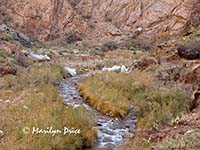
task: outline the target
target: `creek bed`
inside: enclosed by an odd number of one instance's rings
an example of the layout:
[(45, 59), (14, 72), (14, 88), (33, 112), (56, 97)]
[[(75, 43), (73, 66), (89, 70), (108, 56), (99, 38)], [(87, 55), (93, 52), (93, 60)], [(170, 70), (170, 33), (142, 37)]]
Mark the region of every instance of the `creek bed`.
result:
[(61, 83), (59, 87), (60, 91), (60, 95), (64, 100), (66, 105), (70, 105), (75, 108), (80, 106), (81, 105), (83, 106), (92, 113), (94, 114), (95, 118), (95, 124), (96, 122), (95, 128), (97, 129), (98, 133), (98, 141), (96, 147), (89, 150), (117, 150), (119, 146), (123, 145), (124, 144), (127, 137), (129, 137), (133, 136), (135, 127), (136, 120), (136, 116), (134, 112), (133, 107), (124, 119), (119, 119), (110, 117), (103, 114), (96, 110), (92, 107), (87, 104), (80, 95), (76, 87), (76, 85), (87, 77), (87, 75), (86, 74), (83, 74), (63, 80)]

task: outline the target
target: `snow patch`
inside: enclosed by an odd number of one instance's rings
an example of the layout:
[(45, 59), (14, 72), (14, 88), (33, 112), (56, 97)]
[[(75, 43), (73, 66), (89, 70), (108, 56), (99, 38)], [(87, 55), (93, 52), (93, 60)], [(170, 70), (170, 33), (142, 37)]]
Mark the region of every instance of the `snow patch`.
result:
[(28, 54), (31, 58), (42, 61), (43, 60), (48, 60), (49, 62), (50, 58), (50, 57), (46, 55), (35, 54), (31, 52)]
[(110, 68), (105, 67), (101, 70), (104, 71), (109, 71), (122, 72), (126, 72), (124, 73), (128, 72), (128, 68), (126, 68), (123, 64), (122, 66), (118, 66), (114, 65), (114, 66)]
[(72, 68), (66, 67), (64, 67), (64, 70), (68, 72), (71, 76), (73, 76), (77, 75), (76, 71), (77, 70)]

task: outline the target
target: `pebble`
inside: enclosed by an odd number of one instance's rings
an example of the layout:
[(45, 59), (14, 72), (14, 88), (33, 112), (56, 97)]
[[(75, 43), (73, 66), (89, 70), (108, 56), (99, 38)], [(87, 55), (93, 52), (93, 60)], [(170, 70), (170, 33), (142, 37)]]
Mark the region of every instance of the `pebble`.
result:
[(4, 134), (4, 133), (1, 129), (0, 131), (0, 139), (3, 138)]

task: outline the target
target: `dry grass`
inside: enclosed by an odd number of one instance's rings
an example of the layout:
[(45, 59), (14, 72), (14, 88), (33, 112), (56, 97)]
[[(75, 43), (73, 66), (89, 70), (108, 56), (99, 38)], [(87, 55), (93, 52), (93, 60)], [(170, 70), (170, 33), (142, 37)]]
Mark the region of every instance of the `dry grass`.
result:
[(196, 130), (192, 130), (192, 131), (182, 135), (180, 134), (178, 134), (174, 137), (176, 138), (171, 138), (167, 139), (163, 142), (159, 143), (158, 142), (156, 146), (153, 147), (155, 147), (165, 149), (178, 149), (182, 150), (180, 149), (191, 150), (198, 150), (200, 147), (200, 129), (194, 129)]
[(133, 60), (136, 60), (147, 54), (142, 52), (136, 51), (132, 52), (134, 51), (122, 50), (117, 50), (113, 51), (109, 51), (104, 53), (105, 57), (103, 62), (100, 63), (103, 64), (108, 67), (112, 67), (114, 65), (124, 65), (128, 67), (129, 66), (133, 63)]
[[(156, 129), (163, 125), (172, 125), (175, 119), (181, 117), (185, 113), (189, 112), (190, 104), (191, 106), (190, 94), (183, 90), (179, 87), (169, 87), (165, 86), (165, 89), (160, 81), (153, 75), (152, 71), (142, 71), (135, 70), (129, 74), (110, 72), (98, 73), (90, 76), (89, 78), (79, 85), (79, 89), (81, 93), (86, 101), (102, 112), (114, 117), (124, 117), (130, 108), (131, 104), (134, 104), (134, 108), (137, 113), (137, 129), (140, 130), (152, 128)], [(136, 135), (125, 148), (128, 149), (140, 150), (143, 149), (147, 150), (152, 148), (154, 146), (151, 142), (144, 138)], [(170, 143), (167, 145), (171, 146)]]
[[(66, 76), (59, 65), (39, 64), (23, 70), (18, 76), (14, 76), (8, 75), (3, 77), (3, 85), (1, 85), (1, 89), (0, 96), (3, 100), (9, 99), (11, 100), (20, 98), (20, 100), (11, 105), (11, 104), (4, 108), (0, 110), (1, 117), (0, 118), (0, 129), (4, 131), (5, 133), (2, 146), (3, 149), (18, 150), (53, 150), (69, 149), (73, 150), (77, 149), (81, 149), (84, 147), (89, 147), (95, 144), (96, 140), (96, 131), (92, 128), (93, 122), (91, 114), (81, 107), (76, 109), (71, 108), (64, 105), (61, 98), (59, 96), (57, 88), (54, 85), (58, 83), (62, 79)], [(25, 134), (22, 131), (24, 127), (38, 127), (42, 129), (46, 129), (48, 127), (53, 127), (53, 129), (61, 129), (61, 130), (65, 127), (79, 129), (81, 130), (81, 133), (77, 135), (56, 135), (56, 136), (37, 134), (39, 135)], [(16, 94), (11, 94), (7, 95), (5, 91), (10, 91)]]
[(155, 78), (151, 72), (142, 72), (135, 70), (129, 74), (109, 72), (105, 73), (96, 74), (89, 77), (86, 81), (79, 85), (79, 89), (86, 100), (92, 105), (96, 108), (100, 110), (104, 113), (117, 117), (121, 116), (122, 117), (127, 113), (132, 103), (134, 103), (136, 112), (138, 113), (138, 122), (137, 124), (138, 128), (143, 128), (154, 127), (160, 124), (168, 123), (175, 117), (189, 110), (190, 102), (189, 94), (182, 90), (177, 87), (171, 88), (162, 88), (160, 82)]

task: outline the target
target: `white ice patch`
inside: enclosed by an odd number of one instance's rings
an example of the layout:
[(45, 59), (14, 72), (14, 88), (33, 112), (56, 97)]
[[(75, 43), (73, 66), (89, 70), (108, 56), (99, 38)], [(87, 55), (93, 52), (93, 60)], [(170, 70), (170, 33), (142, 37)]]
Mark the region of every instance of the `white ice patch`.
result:
[(76, 70), (77, 69), (73, 69), (68, 67), (64, 67), (64, 70), (68, 72), (71, 76), (73, 76), (77, 75)]
[(29, 54), (30, 57), (37, 60), (42, 60), (40, 61), (45, 60), (50, 60), (50, 57), (46, 55), (35, 54), (31, 52)]
[(114, 65), (114, 66), (110, 68), (105, 67), (101, 70), (104, 71), (109, 71), (122, 72), (128, 72), (128, 68), (126, 68), (123, 64), (122, 66), (118, 66)]

